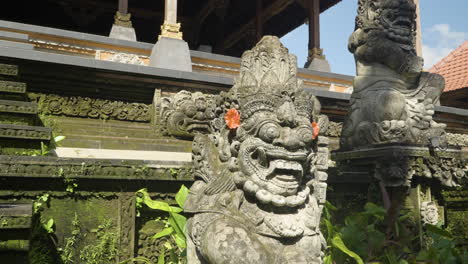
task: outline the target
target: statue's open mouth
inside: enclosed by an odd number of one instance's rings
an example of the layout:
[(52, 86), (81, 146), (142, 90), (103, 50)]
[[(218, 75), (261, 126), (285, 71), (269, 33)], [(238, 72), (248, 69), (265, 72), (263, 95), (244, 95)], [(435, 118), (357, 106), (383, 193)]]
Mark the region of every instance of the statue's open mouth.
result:
[(281, 189), (284, 189), (286, 193), (290, 194), (296, 192), (302, 179), (304, 171), (302, 164), (307, 160), (307, 153), (302, 151), (295, 152), (291, 152), (280, 148), (266, 149), (263, 147), (257, 147), (252, 151), (250, 156), (251, 160), (251, 164), (259, 177), (263, 181), (269, 182), (275, 185)]
[(388, 36), (391, 39), (397, 42), (404, 44), (410, 44), (412, 40), (412, 23), (414, 14), (414, 10), (409, 7), (403, 8), (399, 10), (391, 9), (387, 10), (382, 16), (382, 20)]
[(209, 131), (209, 123), (208, 121), (204, 121), (196, 120), (189, 118), (185, 118), (184, 121), (184, 127), (186, 127), (187, 132), (191, 133), (196, 132), (204, 132)]

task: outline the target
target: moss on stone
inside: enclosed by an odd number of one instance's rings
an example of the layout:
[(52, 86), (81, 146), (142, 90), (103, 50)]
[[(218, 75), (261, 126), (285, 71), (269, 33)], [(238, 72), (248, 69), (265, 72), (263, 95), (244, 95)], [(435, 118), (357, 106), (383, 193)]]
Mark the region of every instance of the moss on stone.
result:
[(30, 248), (28, 253), (29, 257), (29, 264), (60, 264), (60, 259), (57, 250), (51, 236), (49, 234), (44, 228), (41, 222), (41, 217), (38, 213), (33, 216), (33, 223), (32, 232), (30, 240)]

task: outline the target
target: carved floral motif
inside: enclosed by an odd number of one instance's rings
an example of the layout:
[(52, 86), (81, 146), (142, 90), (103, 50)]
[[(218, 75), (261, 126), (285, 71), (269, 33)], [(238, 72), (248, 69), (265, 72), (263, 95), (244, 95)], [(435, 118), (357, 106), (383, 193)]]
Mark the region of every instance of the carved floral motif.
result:
[(84, 117), (100, 119), (110, 119), (130, 121), (150, 122), (150, 106), (142, 103), (128, 103), (120, 101), (115, 101), (76, 96), (68, 97), (49, 94), (48, 95), (42, 94), (36, 97), (39, 107), (39, 111), (42, 113), (52, 115), (60, 115), (76, 117)]
[(439, 217), (438, 208), (436, 203), (431, 201), (426, 201), (421, 203), (421, 219), (424, 224), (428, 224), (435, 225), (439, 222)]

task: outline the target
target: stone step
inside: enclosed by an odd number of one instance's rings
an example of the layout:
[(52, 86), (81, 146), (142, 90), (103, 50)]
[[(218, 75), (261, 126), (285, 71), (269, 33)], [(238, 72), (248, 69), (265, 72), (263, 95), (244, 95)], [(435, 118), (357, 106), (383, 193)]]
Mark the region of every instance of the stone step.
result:
[(10, 81), (0, 80), (0, 93), (5, 93), (24, 94), (26, 91), (26, 83)]
[(31, 226), (32, 208), (32, 204), (28, 203), (26, 204), (20, 203), (22, 204), (6, 203), (0, 203), (0, 229), (29, 229)]
[(35, 126), (14, 125), (12, 124), (0, 124), (0, 138), (11, 138), (22, 139), (45, 140), (51, 140), (51, 130), (50, 128)]
[(25, 102), (9, 100), (0, 100), (0, 112), (12, 113), (29, 114), (37, 114), (38, 110), (37, 104), (34, 102)]
[(0, 75), (9, 76), (18, 76), (18, 66), (14, 65), (4, 64), (0, 64)]
[(14, 252), (22, 251), (25, 252), (29, 250), (29, 238), (32, 225), (32, 203), (0, 203), (0, 252), (4, 253), (13, 251)]

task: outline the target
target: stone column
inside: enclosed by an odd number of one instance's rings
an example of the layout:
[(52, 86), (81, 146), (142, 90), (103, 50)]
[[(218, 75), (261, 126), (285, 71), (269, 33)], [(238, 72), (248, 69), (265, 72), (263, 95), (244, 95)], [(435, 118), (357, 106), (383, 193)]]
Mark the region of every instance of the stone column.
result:
[(118, 10), (114, 16), (115, 20), (110, 33), (109, 37), (112, 38), (121, 39), (125, 40), (136, 41), (136, 34), (131, 21), (131, 15), (128, 11), (128, 0), (119, 0), (118, 5)]
[(161, 28), (161, 32), (156, 43), (153, 48), (150, 58), (149, 66), (184, 71), (192, 72), (191, 59), (188, 44), (182, 39), (181, 24), (177, 22), (177, 0), (165, 0), (165, 7), (164, 22)]
[(261, 37), (262, 39), (263, 31), (263, 19), (262, 4), (262, 0), (256, 0), (256, 42), (260, 41)]
[(319, 18), (320, 14), (320, 0), (310, 0), (307, 7), (308, 11), (309, 37), (308, 52), (308, 56), (307, 61), (303, 67), (306, 68), (319, 71), (330, 72), (330, 66), (328, 62), (323, 54), (323, 51), (320, 47), (320, 22)]
[(416, 23), (416, 37), (415, 46), (417, 55), (422, 57), (422, 42), (421, 23), (419, 3), (419, 0), (413, 0), (416, 6), (416, 16), (417, 14)]

